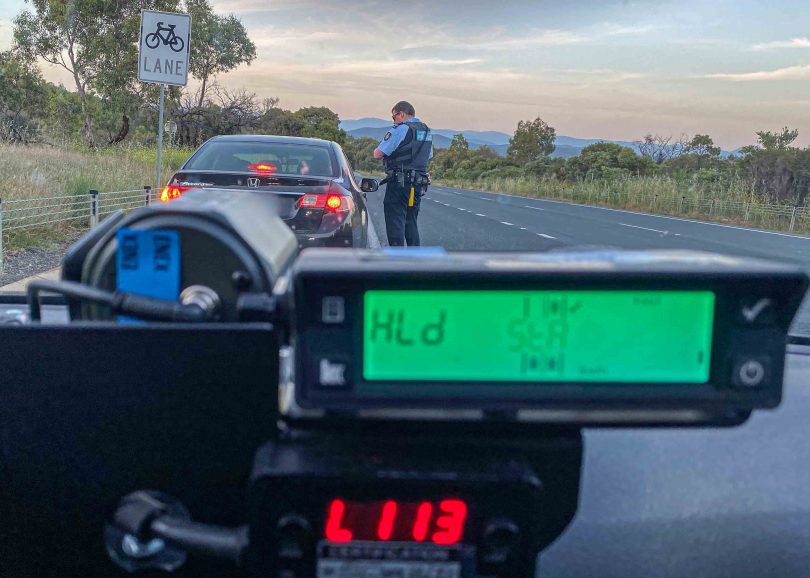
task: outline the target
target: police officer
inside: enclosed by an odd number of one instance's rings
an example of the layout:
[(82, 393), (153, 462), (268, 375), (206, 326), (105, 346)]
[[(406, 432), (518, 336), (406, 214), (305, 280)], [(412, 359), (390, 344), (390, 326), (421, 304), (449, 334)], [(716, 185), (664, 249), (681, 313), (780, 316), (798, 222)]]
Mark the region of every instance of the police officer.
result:
[(383, 159), (386, 173), (386, 190), (384, 200), (384, 212), (389, 246), (419, 246), (420, 242), (417, 221), (421, 198), (429, 183), (428, 172), (428, 161), (433, 157), (432, 135), (429, 128), (415, 116), (415, 108), (407, 101), (400, 101), (392, 108), (392, 118), (396, 124), (385, 135), (374, 152), (374, 158)]

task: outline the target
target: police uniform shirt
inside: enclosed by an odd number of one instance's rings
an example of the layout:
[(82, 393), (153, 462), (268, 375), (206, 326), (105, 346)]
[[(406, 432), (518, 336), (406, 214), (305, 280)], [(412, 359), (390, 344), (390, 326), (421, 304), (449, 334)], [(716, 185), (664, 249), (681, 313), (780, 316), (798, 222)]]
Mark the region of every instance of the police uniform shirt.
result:
[[(390, 156), (399, 146), (403, 141), (409, 132), (408, 127), (404, 124), (409, 122), (416, 123), (422, 122), (416, 117), (413, 118), (405, 121), (406, 122), (394, 126), (388, 131), (380, 142), (377, 148), (386, 156)], [(432, 145), (428, 158), (432, 159), (433, 155)]]

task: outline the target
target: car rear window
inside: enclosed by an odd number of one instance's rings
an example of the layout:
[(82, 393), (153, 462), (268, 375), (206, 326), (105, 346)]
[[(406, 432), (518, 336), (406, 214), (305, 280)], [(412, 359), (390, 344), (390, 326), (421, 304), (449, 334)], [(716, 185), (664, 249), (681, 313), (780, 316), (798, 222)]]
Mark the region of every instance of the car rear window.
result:
[(264, 142), (221, 142), (214, 141), (204, 145), (189, 161), (184, 168), (190, 170), (253, 171), (267, 173), (332, 177), (339, 175), (328, 148), (320, 146)]

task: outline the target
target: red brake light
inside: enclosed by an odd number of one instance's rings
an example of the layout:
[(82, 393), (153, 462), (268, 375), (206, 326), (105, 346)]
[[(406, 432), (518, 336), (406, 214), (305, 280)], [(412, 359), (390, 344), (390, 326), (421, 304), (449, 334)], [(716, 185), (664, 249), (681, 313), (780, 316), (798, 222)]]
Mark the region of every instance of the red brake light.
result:
[(349, 199), (343, 195), (332, 193), (324, 194), (312, 193), (303, 195), (298, 199), (298, 206), (301, 208), (320, 209), (324, 209), (328, 212), (349, 211)]
[(272, 164), (263, 162), (249, 165), (248, 168), (253, 171), (265, 173), (271, 173), (277, 171), (277, 167)]
[(166, 185), (162, 190), (160, 196), (160, 201), (165, 203), (177, 198), (187, 191), (194, 187), (188, 187), (172, 185)]

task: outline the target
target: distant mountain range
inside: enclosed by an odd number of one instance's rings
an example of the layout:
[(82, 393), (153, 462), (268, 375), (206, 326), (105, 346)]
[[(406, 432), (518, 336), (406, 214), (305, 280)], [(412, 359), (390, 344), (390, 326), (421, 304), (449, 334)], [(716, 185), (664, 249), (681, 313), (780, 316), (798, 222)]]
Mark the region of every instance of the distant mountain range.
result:
[[(487, 146), (503, 157), (506, 153), (509, 141), (512, 135), (496, 131), (481, 131), (442, 129), (432, 129), (435, 148), (441, 149), (449, 147), (453, 137), (460, 132), (468, 142), (471, 149), (477, 149), (483, 146)], [(355, 138), (366, 137), (381, 140), (392, 125), (392, 121), (376, 118), (360, 118), (362, 119), (340, 121), (340, 128)], [(584, 139), (559, 135), (555, 139), (556, 149), (551, 156), (566, 158), (579, 155), (582, 149), (591, 144), (602, 142), (610, 142), (631, 148), (638, 153), (638, 147), (635, 142), (604, 139)], [(737, 154), (739, 149), (732, 151), (722, 151), (721, 156), (725, 157), (731, 154)]]

